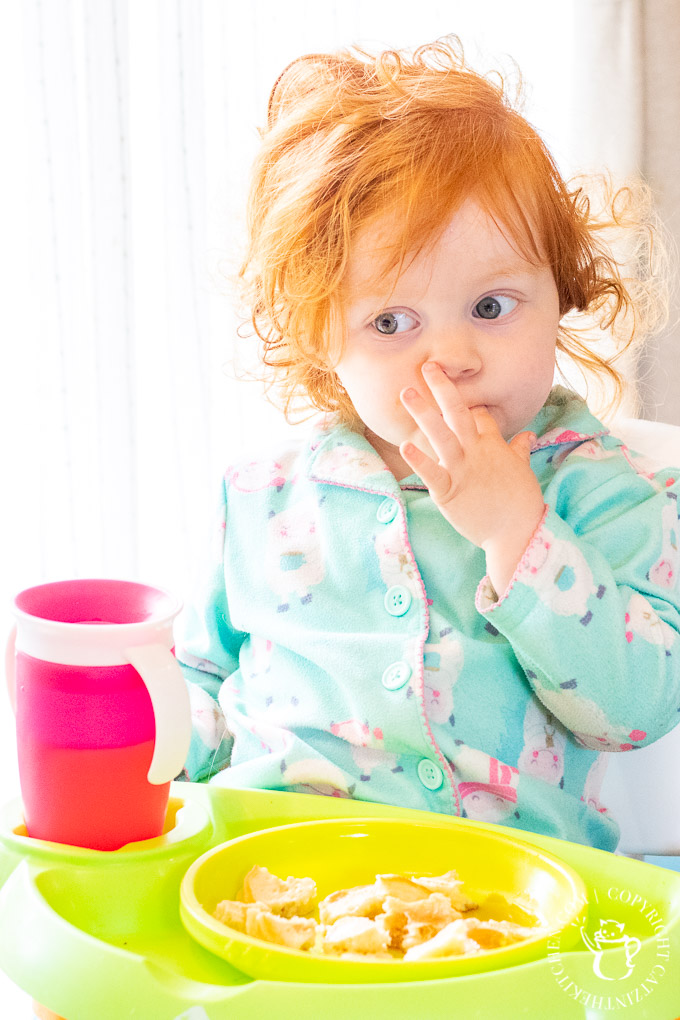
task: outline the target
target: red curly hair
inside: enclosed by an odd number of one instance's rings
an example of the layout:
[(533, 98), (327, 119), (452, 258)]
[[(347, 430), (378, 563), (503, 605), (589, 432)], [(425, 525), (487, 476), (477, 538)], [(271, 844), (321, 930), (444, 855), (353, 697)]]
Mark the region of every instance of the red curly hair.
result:
[[(374, 57), (359, 50), (301, 57), (284, 70), (271, 93), (266, 127), (254, 168), (248, 211), (249, 246), (240, 273), (243, 294), (274, 385), (281, 389), (286, 415), (301, 396), (314, 407), (337, 413), (342, 420), (353, 421), (357, 416), (334, 371), (344, 343), (341, 287), (353, 238), (370, 221), (386, 215), (394, 217), (395, 243), (392, 269), (434, 241), (465, 198), (473, 197), (511, 238), (524, 258), (550, 266), (558, 289), (562, 317), (556, 345), (586, 372), (607, 377), (619, 397), (624, 383), (613, 361), (636, 339), (649, 332), (660, 319), (659, 280), (650, 268), (653, 231), (648, 190), (643, 185), (616, 190), (604, 179), (604, 209), (595, 215), (583, 186), (568, 187), (540, 136), (514, 106), (501, 75), (483, 75), (466, 66), (460, 42), (453, 36), (408, 53), (388, 51)], [(634, 242), (623, 261), (612, 253), (610, 232), (619, 227), (633, 228)], [(615, 356), (601, 356), (592, 347), (593, 326), (614, 336)], [(623, 278), (622, 261), (634, 262), (635, 274)], [(588, 315), (587, 331), (577, 313)]]

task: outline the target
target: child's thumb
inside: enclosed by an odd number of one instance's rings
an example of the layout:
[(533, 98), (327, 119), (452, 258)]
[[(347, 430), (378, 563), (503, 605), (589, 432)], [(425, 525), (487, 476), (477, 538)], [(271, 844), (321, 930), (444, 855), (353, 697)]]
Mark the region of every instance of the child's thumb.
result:
[(528, 464), (530, 457), (531, 450), (536, 440), (536, 434), (530, 431), (524, 431), (516, 435), (512, 440), (510, 444), (517, 454), (523, 458)]

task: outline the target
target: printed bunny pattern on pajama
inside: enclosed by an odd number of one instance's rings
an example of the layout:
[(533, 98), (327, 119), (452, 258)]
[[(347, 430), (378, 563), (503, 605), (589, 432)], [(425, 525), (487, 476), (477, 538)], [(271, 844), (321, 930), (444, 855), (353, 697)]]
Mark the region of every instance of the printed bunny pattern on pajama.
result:
[(618, 844), (618, 826), (598, 797), (609, 752), (630, 752), (659, 738), (680, 721), (680, 688), (678, 503), (680, 471), (656, 472), (595, 419), (580, 398), (558, 386), (530, 427), (537, 435), (530, 461), (544, 493), (545, 514), (507, 590), (498, 597), (485, 574), (484, 554), (445, 522), (417, 475), (398, 482), (362, 435), (344, 426), (321, 426), (270, 458), (232, 468), (224, 478), (217, 550), (210, 576), (180, 620), (176, 647), (192, 696), (194, 735), (183, 778), (231, 786), (299, 791), (401, 805), (500, 823), (611, 850)]

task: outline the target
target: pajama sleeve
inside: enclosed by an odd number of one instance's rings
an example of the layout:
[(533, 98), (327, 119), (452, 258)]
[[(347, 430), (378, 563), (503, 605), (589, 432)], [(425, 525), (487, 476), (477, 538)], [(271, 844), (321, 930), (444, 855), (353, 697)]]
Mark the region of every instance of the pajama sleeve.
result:
[(219, 701), (219, 694), (223, 684), (238, 668), (240, 647), (246, 635), (231, 626), (224, 573), (224, 546), (226, 535), (226, 488), (224, 482), (213, 542), (210, 567), (203, 582), (199, 585), (190, 605), (182, 613), (176, 626), (176, 654), (188, 686), (192, 715), (192, 739), (182, 778), (192, 781), (206, 780), (229, 764), (233, 740)]
[(619, 441), (609, 436), (570, 451), (544, 489), (546, 511), (507, 589), (499, 599), (486, 577), (477, 591), (477, 608), (510, 643), (538, 699), (586, 746), (598, 750), (628, 750), (652, 743), (680, 722), (680, 624), (678, 524), (678, 471), (668, 470), (653, 474), (642, 470)]

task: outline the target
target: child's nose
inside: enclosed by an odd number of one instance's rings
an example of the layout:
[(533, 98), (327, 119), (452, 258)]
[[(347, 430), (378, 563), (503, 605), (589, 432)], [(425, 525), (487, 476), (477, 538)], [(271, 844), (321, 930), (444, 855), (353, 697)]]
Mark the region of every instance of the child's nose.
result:
[(467, 329), (455, 330), (451, 329), (443, 333), (432, 346), (429, 359), (437, 362), (448, 376), (454, 381), (477, 374), (482, 367), (482, 358), (476, 341)]

